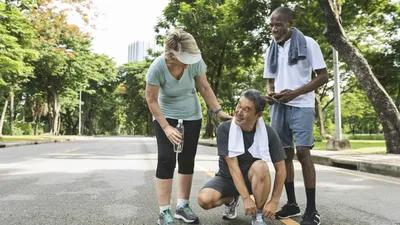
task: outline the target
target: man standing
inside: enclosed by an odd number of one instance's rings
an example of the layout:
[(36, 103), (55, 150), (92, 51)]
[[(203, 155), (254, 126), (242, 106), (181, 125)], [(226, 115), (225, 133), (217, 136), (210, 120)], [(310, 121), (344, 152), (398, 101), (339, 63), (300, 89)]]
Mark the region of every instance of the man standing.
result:
[[(321, 223), (320, 216), (316, 208), (315, 200), (316, 174), (314, 165), (310, 153), (310, 149), (314, 146), (313, 131), (315, 111), (314, 112), (315, 96), (314, 90), (324, 84), (328, 81), (328, 75), (322, 53), (318, 44), (314, 39), (303, 35), (300, 31), (293, 27), (293, 11), (285, 7), (278, 7), (271, 15), (269, 24), (273, 39), (270, 46), (266, 52), (264, 74), (264, 78), (268, 78), (267, 91), (267, 101), (271, 106), (271, 125), (277, 132), (281, 140), (287, 156), (285, 161), (287, 173), (285, 185), (288, 201), (276, 215), (280, 218), (287, 218), (301, 215), (300, 211), (295, 198), (293, 161), (294, 157), (294, 140), (296, 144), (296, 152), (297, 158), (301, 164), (306, 192), (307, 202), (307, 206), (305, 212), (302, 217), (301, 225), (316, 225)], [(316, 77), (312, 79), (312, 71), (316, 73)]]
[[(245, 213), (253, 216), (252, 225), (265, 225), (265, 218), (274, 219), (281, 194), (286, 174), (285, 165), (284, 160), (286, 157), (278, 136), (274, 130), (263, 121), (262, 116), (266, 103), (266, 98), (262, 92), (255, 90), (248, 90), (242, 94), (236, 107), (234, 120), (222, 123), (217, 130), (217, 141), (219, 160), (219, 170), (215, 177), (206, 183), (198, 195), (198, 202), (201, 207), (205, 209), (211, 209), (219, 206), (225, 203), (225, 209), (223, 215), (223, 219), (235, 219), (237, 215), (236, 208), (238, 205), (239, 195), (242, 197)], [(271, 187), (271, 181), (269, 168), (265, 160), (272, 159), (276, 172), (274, 185), (270, 201), (267, 202)], [(250, 195), (254, 196), (253, 200)]]

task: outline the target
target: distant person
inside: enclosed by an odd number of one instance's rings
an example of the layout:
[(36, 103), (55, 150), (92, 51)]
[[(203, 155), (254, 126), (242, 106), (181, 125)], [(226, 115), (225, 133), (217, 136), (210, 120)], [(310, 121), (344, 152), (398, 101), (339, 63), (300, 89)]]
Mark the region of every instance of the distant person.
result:
[[(271, 126), (277, 131), (287, 155), (286, 164), (287, 175), (285, 185), (288, 201), (276, 215), (280, 218), (287, 218), (301, 215), (300, 210), (295, 198), (293, 161), (294, 157), (294, 141), (296, 145), (297, 158), (301, 164), (302, 168), (307, 200), (307, 206), (302, 218), (301, 225), (315, 225), (321, 223), (321, 219), (316, 207), (315, 192), (316, 194), (316, 174), (314, 165), (310, 153), (310, 149), (314, 146), (313, 131), (315, 112), (314, 108), (315, 100), (315, 90), (328, 81), (328, 75), (324, 59), (320, 48), (317, 42), (313, 39), (307, 36), (303, 35), (300, 31), (293, 27), (293, 11), (285, 7), (280, 7), (272, 12), (270, 19), (270, 28), (273, 39), (266, 53), (265, 59), (264, 78), (268, 78), (267, 91), (267, 102), (272, 105), (270, 109), (271, 115)], [(313, 70), (317, 76), (314, 79), (311, 77)]]
[[(165, 53), (153, 61), (146, 76), (146, 100), (154, 119), (154, 123), (158, 149), (158, 161), (156, 173), (156, 186), (157, 196), (160, 212), (158, 219), (158, 225), (175, 224), (170, 205), (173, 177), (176, 161), (176, 154), (173, 149), (173, 144), (179, 144), (184, 135), (183, 152), (178, 154), (179, 176), (178, 184), (177, 203), (174, 217), (188, 223), (198, 223), (199, 219), (188, 204), (192, 185), (195, 158), (202, 121), (202, 110), (196, 88), (209, 106), (219, 119), (225, 120), (233, 117), (223, 112), (207, 80), (206, 73), (206, 66), (202, 58), (201, 53), (192, 35), (182, 30), (174, 30), (167, 35), (165, 42)], [(175, 128), (179, 119), (183, 120), (184, 134), (182, 134)]]
[[(240, 98), (235, 110), (235, 116), (233, 120), (222, 123), (217, 130), (217, 143), (219, 159), (219, 170), (214, 178), (207, 182), (198, 195), (198, 202), (201, 207), (205, 209), (211, 209), (223, 205), (225, 206), (223, 215), (223, 219), (235, 219), (237, 215), (236, 208), (238, 205), (239, 196), (241, 196), (244, 206), (245, 214), (253, 216), (252, 225), (266, 225), (265, 218), (274, 219), (283, 187), (286, 173), (284, 160), (286, 156), (278, 136), (274, 130), (263, 121), (262, 116), (266, 103), (266, 98), (262, 92), (255, 90), (248, 90), (243, 93)], [(270, 195), (271, 183), (270, 171), (265, 160), (269, 160), (272, 159), (276, 173), (271, 199), (267, 201)], [(253, 200), (250, 195), (255, 196)]]

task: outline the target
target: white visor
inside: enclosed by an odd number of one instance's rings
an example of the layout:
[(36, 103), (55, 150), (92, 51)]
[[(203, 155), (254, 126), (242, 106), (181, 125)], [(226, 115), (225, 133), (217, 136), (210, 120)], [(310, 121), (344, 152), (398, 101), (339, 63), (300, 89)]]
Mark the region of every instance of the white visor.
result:
[(183, 52), (177, 56), (177, 59), (181, 62), (185, 64), (193, 64), (199, 62), (202, 58), (201, 53), (193, 54), (187, 52)]

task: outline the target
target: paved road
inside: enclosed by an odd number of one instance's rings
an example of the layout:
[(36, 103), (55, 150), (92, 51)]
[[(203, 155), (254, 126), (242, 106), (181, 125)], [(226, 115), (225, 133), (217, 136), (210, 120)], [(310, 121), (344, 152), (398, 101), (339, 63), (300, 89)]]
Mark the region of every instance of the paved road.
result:
[[(154, 138), (96, 138), (88, 141), (83, 141), (25, 146), (0, 149), (0, 225), (62, 224), (97, 225), (120, 224), (155, 225), (158, 209), (155, 198), (154, 171), (156, 163), (156, 143)], [(400, 225), (400, 179), (317, 165), (318, 186), (317, 195), (318, 207), (323, 219), (323, 224), (330, 225), (359, 224)], [(241, 206), (238, 220), (228, 223), (221, 219), (221, 208), (205, 211), (199, 208), (196, 202), (196, 194), (217, 169), (216, 149), (212, 147), (199, 146), (193, 189), (192, 203), (194, 210), (199, 214), (202, 225), (246, 225), (250, 224), (250, 217), (244, 216)], [(300, 206), (304, 210), (305, 202), (300, 166), (296, 163), (296, 192)], [(269, 225), (298, 224), (300, 217), (293, 220), (270, 221)], [(281, 206), (287, 200), (283, 196)], [(174, 198), (173, 204), (177, 204)]]

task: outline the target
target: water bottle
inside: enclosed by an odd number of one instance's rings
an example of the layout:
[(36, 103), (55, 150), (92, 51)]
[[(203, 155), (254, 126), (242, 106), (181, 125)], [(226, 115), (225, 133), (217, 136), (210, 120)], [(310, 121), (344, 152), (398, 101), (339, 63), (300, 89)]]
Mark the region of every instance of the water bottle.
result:
[(183, 143), (184, 137), (184, 129), (183, 120), (179, 119), (176, 128), (182, 135), (182, 139), (180, 143), (176, 145), (175, 143), (174, 146), (174, 151), (177, 153), (181, 153), (183, 150), (184, 141)]

